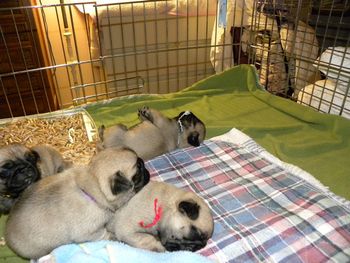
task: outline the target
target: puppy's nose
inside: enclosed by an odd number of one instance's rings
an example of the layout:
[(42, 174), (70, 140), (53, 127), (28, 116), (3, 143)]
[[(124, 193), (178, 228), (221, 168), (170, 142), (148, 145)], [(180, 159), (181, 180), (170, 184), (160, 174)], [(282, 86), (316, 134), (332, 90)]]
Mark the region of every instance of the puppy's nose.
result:
[(201, 240), (205, 242), (208, 240), (208, 235), (205, 233), (201, 233), (200, 236)]
[(195, 131), (193, 132), (189, 135), (187, 139), (189, 144), (193, 146), (198, 147), (200, 144), (199, 137), (199, 133)]

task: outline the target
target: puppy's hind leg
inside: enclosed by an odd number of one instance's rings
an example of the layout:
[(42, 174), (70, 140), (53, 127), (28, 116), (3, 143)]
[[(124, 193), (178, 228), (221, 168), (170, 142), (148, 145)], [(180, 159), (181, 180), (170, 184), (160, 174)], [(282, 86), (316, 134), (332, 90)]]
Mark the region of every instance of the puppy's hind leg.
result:
[(144, 106), (140, 109), (138, 109), (138, 116), (141, 122), (146, 120), (152, 122), (153, 122), (153, 118), (151, 114), (151, 112), (148, 106)]
[(152, 109), (146, 106), (144, 106), (144, 107), (138, 110), (138, 115), (141, 121), (145, 121), (145, 120), (149, 121), (159, 128), (161, 128), (166, 121), (166, 124), (169, 120), (169, 118), (165, 117), (162, 113), (154, 109)]

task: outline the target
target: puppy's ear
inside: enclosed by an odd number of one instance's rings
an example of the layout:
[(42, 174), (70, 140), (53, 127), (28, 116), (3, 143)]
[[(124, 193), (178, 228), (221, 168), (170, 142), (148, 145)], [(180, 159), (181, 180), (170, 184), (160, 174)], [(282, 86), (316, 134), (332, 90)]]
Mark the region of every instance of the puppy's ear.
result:
[(195, 126), (198, 122), (202, 123), (192, 112), (188, 112), (188, 114), (185, 113), (187, 112), (181, 112), (176, 118), (176, 120), (180, 120), (182, 123), (186, 128), (192, 125)]
[(134, 184), (134, 188), (137, 194), (149, 181), (150, 179), (150, 175), (148, 171), (145, 167), (144, 162), (141, 158), (138, 157), (137, 162), (137, 170), (136, 174), (132, 177), (132, 180)]
[(192, 132), (188, 135), (187, 140), (190, 145), (197, 147), (200, 145), (199, 137), (199, 133), (197, 131), (193, 131), (195, 132)]
[(118, 171), (115, 175), (111, 180), (110, 184), (111, 188), (111, 192), (115, 195), (127, 191), (134, 186), (133, 185), (128, 179), (127, 179), (123, 176), (121, 172)]
[(199, 211), (200, 207), (196, 202), (192, 201), (183, 201), (179, 203), (178, 207), (179, 211), (183, 214), (186, 214), (191, 220), (195, 220), (197, 219), (199, 215)]
[(64, 160), (62, 164), (61, 165), (57, 167), (56, 172), (57, 173), (61, 173), (66, 170), (72, 167), (73, 166), (73, 162), (71, 161)]
[(185, 111), (181, 111), (183, 112), (180, 112), (176, 118), (177, 119), (178, 119), (184, 115)]
[(37, 151), (33, 150), (30, 150), (29, 152), (25, 154), (25, 157), (26, 161), (27, 161), (33, 165), (37, 165), (35, 164), (40, 160), (40, 156)]

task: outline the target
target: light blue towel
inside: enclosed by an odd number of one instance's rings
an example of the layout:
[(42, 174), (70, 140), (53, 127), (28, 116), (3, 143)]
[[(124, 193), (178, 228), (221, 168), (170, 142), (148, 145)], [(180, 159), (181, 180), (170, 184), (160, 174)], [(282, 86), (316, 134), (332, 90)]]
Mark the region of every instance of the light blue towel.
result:
[(91, 263), (119, 262), (136, 263), (140, 262), (145, 263), (163, 262), (170, 263), (211, 263), (213, 262), (201, 255), (192, 252), (184, 251), (158, 253), (132, 247), (119, 242), (109, 241), (100, 241), (96, 242), (91, 242), (80, 244), (71, 244), (62, 246), (57, 248), (51, 252), (51, 256), (53, 256), (56, 263), (74, 263), (78, 262)]

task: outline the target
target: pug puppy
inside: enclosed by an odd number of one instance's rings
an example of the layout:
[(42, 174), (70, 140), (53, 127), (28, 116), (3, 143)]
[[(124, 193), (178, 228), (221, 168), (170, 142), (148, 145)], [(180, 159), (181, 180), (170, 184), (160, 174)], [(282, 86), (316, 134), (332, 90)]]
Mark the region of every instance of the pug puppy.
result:
[(125, 126), (121, 124), (113, 126), (107, 129), (102, 125), (99, 129), (99, 134), (101, 142), (97, 144), (97, 150), (101, 150), (107, 148), (115, 146), (125, 146), (133, 149), (143, 160), (149, 160), (155, 157), (179, 148), (183, 148), (191, 146), (199, 146), (205, 137), (206, 129), (204, 123), (200, 120), (192, 113), (188, 111), (180, 113), (177, 117), (170, 119), (166, 117), (159, 111), (144, 106), (141, 110), (139, 108), (138, 115), (141, 121), (142, 122), (129, 129)]
[(18, 255), (25, 258), (37, 259), (49, 253), (58, 246), (70, 243), (79, 243), (104, 239), (108, 239), (109, 235), (106, 230), (105, 226), (116, 210), (122, 206), (149, 182), (149, 173), (145, 167), (143, 162), (131, 149), (122, 149), (110, 148), (95, 154), (88, 166), (76, 166), (65, 171), (58, 176), (46, 177), (25, 190), (10, 212), (5, 230), (5, 240), (8, 246)]
[(188, 192), (165, 183), (159, 182), (151, 181), (122, 208), (116, 211), (112, 220), (108, 223), (107, 228), (114, 236), (113, 238), (117, 240), (138, 248), (161, 252), (182, 250), (195, 251), (204, 247), (211, 236), (213, 232), (213, 219), (210, 209), (203, 199), (192, 192)]
[(70, 162), (64, 160), (60, 153), (53, 148), (47, 145), (40, 145), (30, 148), (20, 144), (13, 144), (0, 148), (0, 214), (7, 214), (21, 193), (29, 186), (43, 177), (49, 176), (58, 173), (71, 166)]
[(74, 164), (70, 161), (64, 159), (60, 152), (59, 152), (54, 148), (52, 146), (46, 145), (37, 145), (33, 147), (32, 146), (31, 150), (39, 155), (39, 157), (37, 165), (39, 170), (40, 170), (42, 177), (44, 177), (55, 174), (60, 173), (69, 168)]

